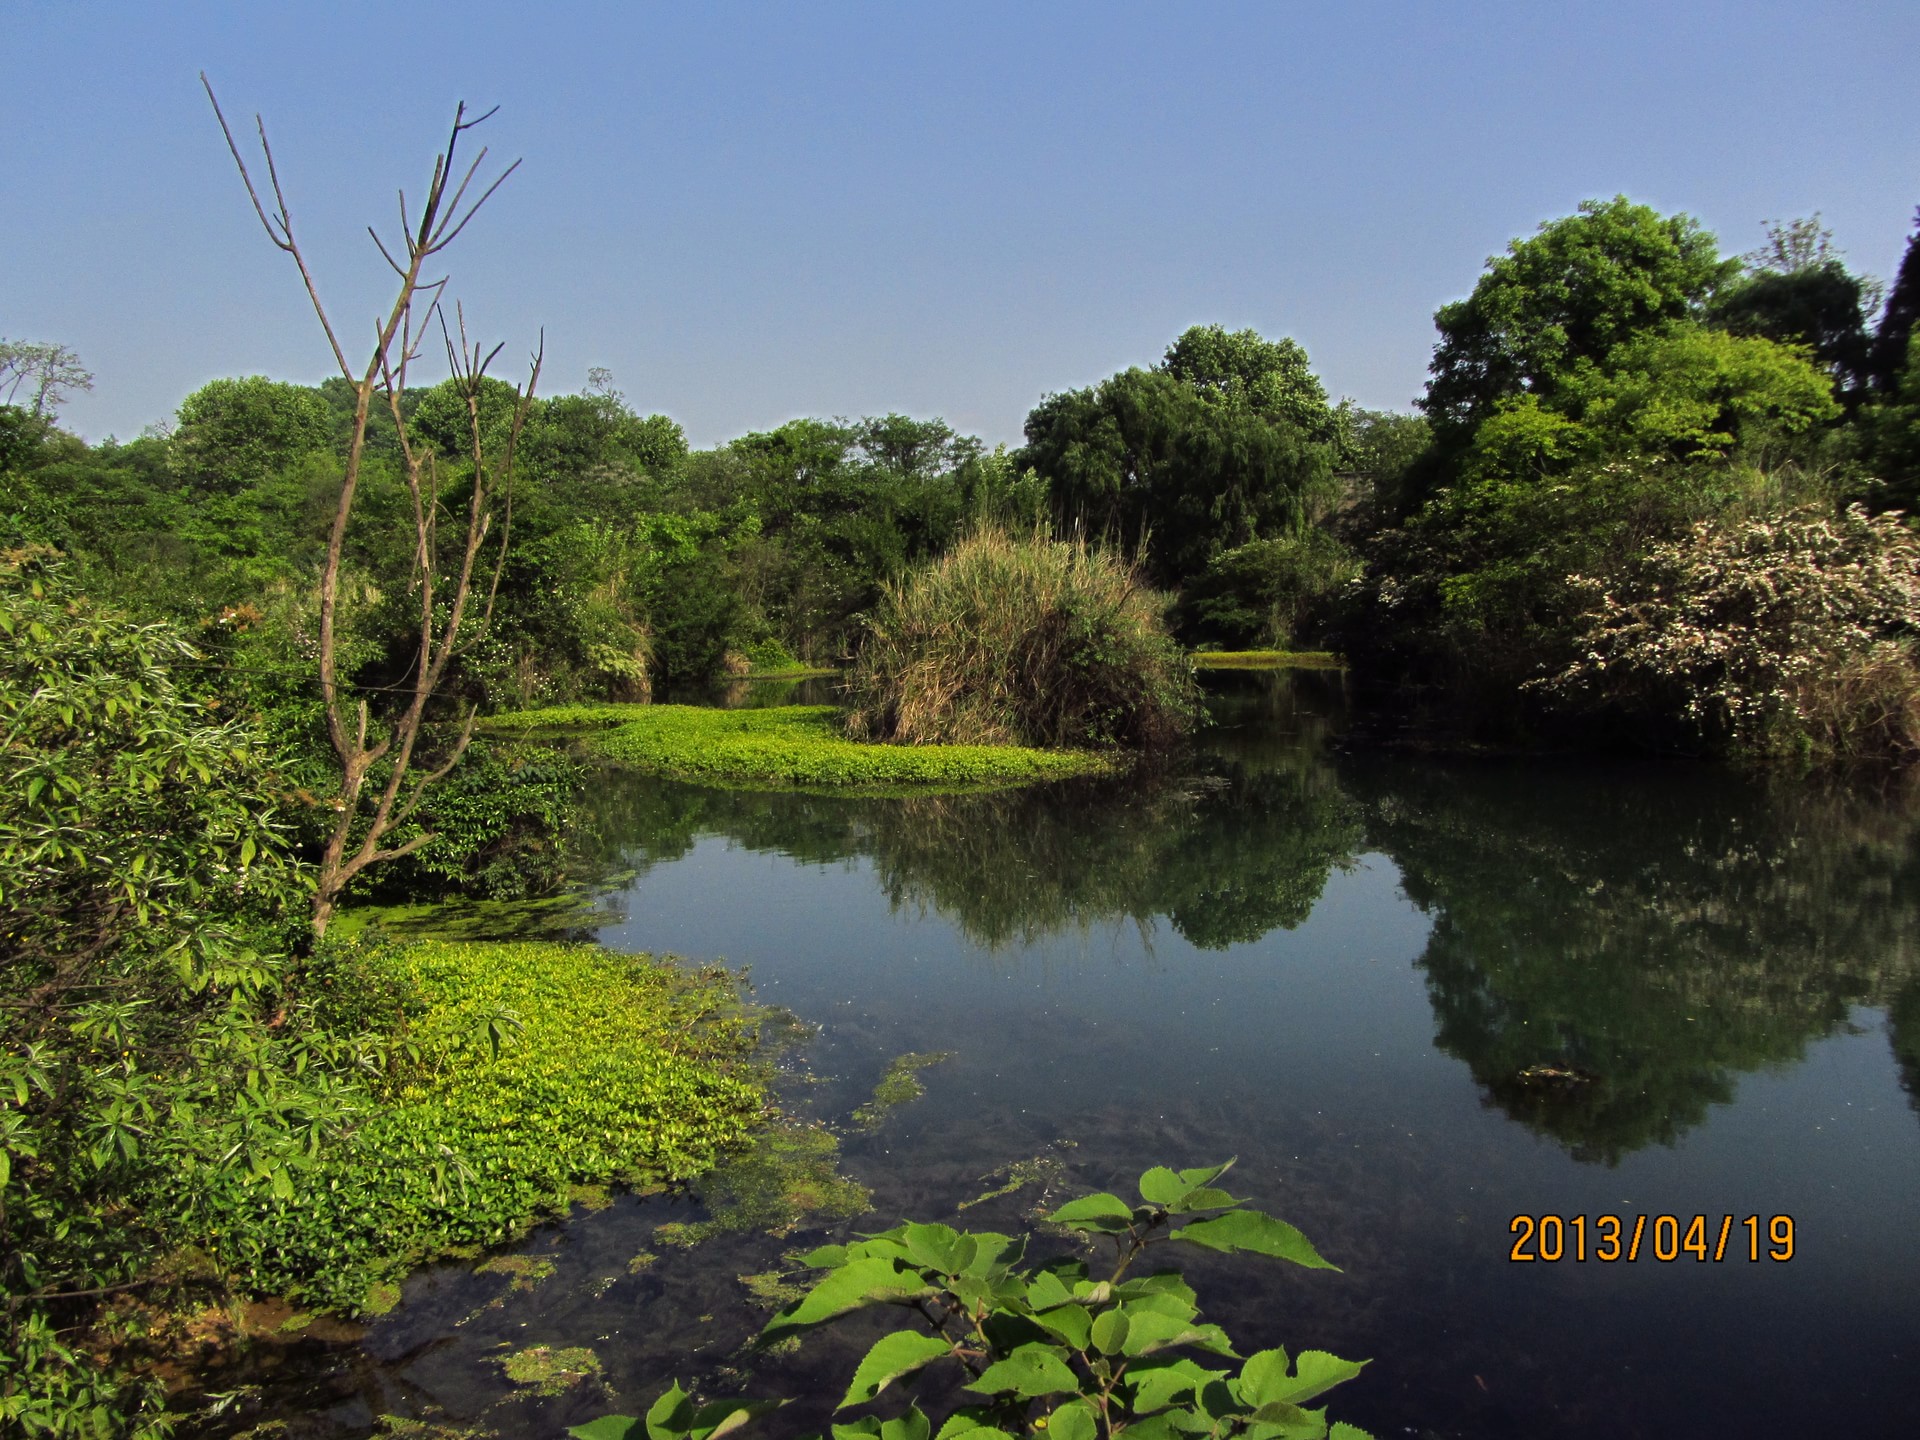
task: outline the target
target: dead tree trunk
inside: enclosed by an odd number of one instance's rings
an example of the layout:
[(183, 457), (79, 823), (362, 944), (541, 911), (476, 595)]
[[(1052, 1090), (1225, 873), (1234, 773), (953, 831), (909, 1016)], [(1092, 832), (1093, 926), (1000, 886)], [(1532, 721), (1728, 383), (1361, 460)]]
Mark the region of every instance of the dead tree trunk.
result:
[[(399, 281), (394, 300), (376, 329), (370, 356), (358, 370), (349, 361), (297, 238), (262, 121), (255, 121), (274, 206), (266, 208), (204, 73), (201, 78), (257, 216), (272, 242), (293, 259), (341, 374), (352, 387), (355, 405), (342, 487), (331, 526), (319, 586), (319, 683), (339, 777), (338, 814), (320, 861), (311, 920), (316, 936), (323, 936), (344, 888), (366, 867), (410, 853), (433, 840), (429, 831), (393, 843), (391, 836), (414, 818), (429, 787), (453, 769), (471, 741), (475, 712), (470, 708), (455, 743), (431, 770), (417, 770), (416, 753), (429, 706), (462, 639), (462, 626), (483, 627), (490, 618), (510, 528), (512, 457), (539, 378), (542, 351), (535, 352), (503, 445), (490, 454), (479, 413), (483, 381), (501, 346), (484, 353), (468, 340), (463, 315), (449, 328), (442, 305), (446, 279), (424, 280), (425, 263), (449, 246), (520, 162), (510, 165), (469, 203), (467, 194), (488, 154), (483, 147), (455, 185), (454, 156), (462, 137), (494, 112), (469, 120), (458, 106), (447, 145), (437, 158), (417, 220), (410, 220), (405, 193), (400, 196), (399, 242), (390, 248), (370, 226), (369, 233)], [(347, 531), (365, 458), (368, 426), (375, 403), (386, 404), (399, 436), (414, 540), (408, 589), (418, 600), (419, 619), (404, 706), (397, 715), (376, 720), (364, 699), (351, 700), (337, 668), (339, 596)], [(467, 403), (473, 473), (462, 534), (443, 550), (438, 460), (430, 448), (415, 444), (402, 409), (408, 374), (425, 334), (437, 321), (456, 386)], [(503, 519), (480, 615), (468, 615), (491, 530), (496, 496), (503, 499)]]

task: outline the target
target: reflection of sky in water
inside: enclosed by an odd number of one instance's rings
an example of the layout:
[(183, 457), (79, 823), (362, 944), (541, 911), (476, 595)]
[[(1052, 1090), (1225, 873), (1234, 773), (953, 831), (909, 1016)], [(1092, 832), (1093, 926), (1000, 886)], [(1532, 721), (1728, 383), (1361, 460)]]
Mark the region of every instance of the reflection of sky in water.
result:
[[(1061, 1141), (1079, 1182), (1118, 1188), (1148, 1165), (1241, 1157), (1236, 1190), (1301, 1226), (1345, 1274), (1307, 1274), (1200, 1258), (1192, 1271), (1210, 1313), (1247, 1347), (1281, 1343), (1376, 1359), (1333, 1411), (1385, 1436), (1757, 1436), (1805, 1419), (1849, 1436), (1908, 1435), (1920, 1406), (1920, 1126), (1889, 1043), (1887, 1006), (1920, 1017), (1920, 854), (1910, 822), (1881, 807), (1794, 793), (1781, 800), (1696, 772), (1317, 758), (1339, 679), (1242, 680), (1200, 779), (928, 803), (726, 794), (628, 779), (599, 787), (603, 832), (638, 870), (605, 942), (749, 966), (758, 998), (821, 1024), (805, 1106), (841, 1118), (864, 1099), (890, 1057), (911, 1049), (956, 1052), (925, 1075), (928, 1095), (846, 1144), (846, 1168), (875, 1190), (874, 1229), (901, 1215), (948, 1219), (992, 1169)], [(628, 1200), (534, 1239), (560, 1263), (547, 1285), (453, 1326), (498, 1289), (452, 1266), (411, 1286), (407, 1305), (371, 1337), (373, 1389), (474, 1417), (502, 1388), (486, 1357), (507, 1344), (593, 1345), (630, 1413), (676, 1376), (708, 1376), (759, 1322), (732, 1277), (768, 1267), (791, 1241), (734, 1236), (628, 1277), (624, 1262), (679, 1205)], [(1508, 1263), (1513, 1214), (1747, 1214), (1794, 1216), (1800, 1252), (1791, 1263)], [(859, 1329), (757, 1370), (752, 1387), (803, 1392), (858, 1359)], [(582, 1395), (483, 1417), (552, 1433), (610, 1407)], [(1528, 1064), (1575, 1066), (1592, 1080), (1542, 1091), (1514, 1078)], [(962, 1224), (1016, 1224), (1018, 1198), (966, 1213)], [(828, 1419), (797, 1405), (765, 1432), (779, 1436)]]

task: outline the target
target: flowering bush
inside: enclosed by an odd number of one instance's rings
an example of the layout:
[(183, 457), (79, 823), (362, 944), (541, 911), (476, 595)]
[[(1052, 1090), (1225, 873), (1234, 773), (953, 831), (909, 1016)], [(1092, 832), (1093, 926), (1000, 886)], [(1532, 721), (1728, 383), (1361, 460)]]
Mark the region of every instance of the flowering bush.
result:
[(1920, 758), (1920, 536), (1895, 512), (1874, 516), (1856, 505), (1835, 516), (1809, 509), (1744, 521), (1704, 520), (1677, 540), (1655, 545), (1640, 560), (1610, 579), (1575, 577), (1572, 583), (1588, 599), (1582, 653), (1560, 673), (1533, 683), (1553, 695), (1672, 715), (1703, 739), (1751, 753), (1793, 751), (1829, 757)]

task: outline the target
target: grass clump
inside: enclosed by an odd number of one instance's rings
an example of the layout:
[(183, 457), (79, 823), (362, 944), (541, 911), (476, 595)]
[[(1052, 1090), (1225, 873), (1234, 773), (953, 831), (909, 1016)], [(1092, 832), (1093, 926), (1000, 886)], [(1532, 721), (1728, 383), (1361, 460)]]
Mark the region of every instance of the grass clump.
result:
[(1109, 761), (1088, 752), (1045, 750), (997, 742), (968, 745), (899, 746), (864, 743), (847, 738), (840, 711), (833, 706), (795, 706), (744, 710), (664, 705), (656, 706), (571, 706), (498, 715), (488, 723), (493, 729), (553, 734), (586, 733), (588, 748), (623, 767), (703, 783), (838, 788), (932, 787), (954, 789), (1024, 783), (1096, 772), (1109, 768)]
[(544, 1215), (564, 1213), (581, 1184), (693, 1178), (746, 1137), (766, 1113), (767, 1097), (753, 1058), (755, 1021), (740, 1005), (736, 980), (724, 971), (689, 972), (666, 962), (579, 945), (433, 943), (385, 951), (376, 962), (402, 999), (395, 1046), (369, 1110), (347, 1135), (320, 1146), (290, 1195), (277, 1198), (239, 1180), (215, 1197), (209, 1249), (222, 1268), (248, 1287), (340, 1309), (359, 1309), (392, 1278), (433, 1255), (512, 1241)]
[(849, 734), (915, 744), (962, 742), (1050, 747), (1119, 746), (1144, 749), (1165, 745), (1188, 729), (1199, 712), (1191, 665), (1165, 629), (1166, 598), (1146, 587), (1130, 564), (1083, 540), (1057, 541), (1040, 532), (1023, 539), (989, 527), (884, 591), (871, 619), (868, 638), (849, 677)]

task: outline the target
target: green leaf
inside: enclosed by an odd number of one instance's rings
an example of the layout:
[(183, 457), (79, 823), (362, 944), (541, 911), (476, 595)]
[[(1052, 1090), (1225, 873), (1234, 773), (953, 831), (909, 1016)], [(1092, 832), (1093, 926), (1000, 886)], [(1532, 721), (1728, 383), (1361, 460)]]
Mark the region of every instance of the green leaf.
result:
[(713, 1402), (700, 1407), (694, 1414), (692, 1434), (695, 1440), (717, 1440), (743, 1426), (754, 1417), (777, 1409), (787, 1402), (780, 1400), (729, 1400)]
[(1236, 1388), (1242, 1402), (1257, 1407), (1278, 1402), (1300, 1405), (1359, 1374), (1367, 1362), (1351, 1362), (1321, 1351), (1301, 1352), (1290, 1371), (1287, 1354), (1282, 1348), (1260, 1351), (1246, 1361)]
[(975, 1248), (971, 1242), (950, 1227), (939, 1224), (907, 1224), (901, 1240), (913, 1262), (948, 1275), (962, 1271), (973, 1258)]
[(1010, 1355), (988, 1367), (982, 1375), (967, 1384), (964, 1388), (990, 1394), (1011, 1392), (1026, 1397), (1037, 1397), (1061, 1393), (1079, 1393), (1079, 1380), (1052, 1348), (1037, 1342), (1017, 1347)]
[(1054, 1410), (1048, 1418), (1047, 1432), (1050, 1440), (1095, 1440), (1098, 1428), (1094, 1411), (1091, 1405), (1082, 1399), (1066, 1403)]
[(916, 1406), (911, 1406), (905, 1414), (897, 1418), (884, 1421), (879, 1429), (879, 1440), (929, 1440), (931, 1433), (931, 1425), (927, 1416)]
[(952, 1353), (952, 1347), (941, 1337), (908, 1331), (899, 1331), (883, 1337), (872, 1346), (857, 1368), (844, 1397), (836, 1408), (842, 1409), (871, 1400), (892, 1381)]
[(1110, 1355), (1120, 1352), (1125, 1345), (1129, 1331), (1129, 1319), (1119, 1308), (1103, 1312), (1093, 1321), (1091, 1327), (1091, 1339), (1094, 1346), (1103, 1353)]
[(1110, 1193), (1100, 1192), (1067, 1203), (1047, 1217), (1051, 1221), (1074, 1229), (1115, 1232), (1127, 1229), (1133, 1220), (1133, 1208)]
[(649, 1409), (644, 1420), (648, 1440), (679, 1440), (690, 1433), (693, 1424), (694, 1410), (690, 1397), (675, 1381), (667, 1392), (663, 1393)]
[(1247, 1440), (1324, 1440), (1328, 1431), (1323, 1409), (1311, 1411), (1283, 1402), (1274, 1402), (1262, 1407), (1248, 1418), (1244, 1435)]
[(1218, 1166), (1184, 1170), (1180, 1172), (1181, 1179), (1190, 1187), (1209, 1186), (1235, 1164), (1238, 1157), (1234, 1157)]
[(758, 1343), (763, 1344), (824, 1322), (868, 1304), (919, 1298), (936, 1293), (916, 1275), (902, 1270), (894, 1260), (874, 1258), (853, 1259), (827, 1273), (805, 1296), (774, 1317), (762, 1331)]
[(1170, 1239), (1184, 1239), (1211, 1249), (1229, 1253), (1244, 1251), (1284, 1259), (1309, 1268), (1339, 1269), (1319, 1255), (1310, 1242), (1294, 1226), (1259, 1211), (1237, 1210), (1220, 1216), (1195, 1222), (1171, 1233)]
[(1076, 1303), (1067, 1303), (1033, 1314), (1033, 1321), (1076, 1349), (1084, 1350), (1089, 1342), (1093, 1321), (1086, 1307)]
[(1345, 1422), (1335, 1422), (1331, 1428), (1329, 1440), (1375, 1440), (1371, 1433)]
[(1137, 1414), (1144, 1414), (1166, 1408), (1221, 1377), (1224, 1372), (1207, 1368), (1188, 1358), (1178, 1357), (1146, 1361), (1129, 1367), (1125, 1375), (1134, 1387), (1133, 1411)]
[(579, 1440), (638, 1440), (643, 1433), (643, 1423), (639, 1418), (620, 1415), (605, 1415), (580, 1425), (569, 1427), (567, 1433)]
[(1193, 1188), (1171, 1169), (1163, 1166), (1155, 1166), (1142, 1174), (1139, 1181), (1139, 1191), (1143, 1199), (1150, 1203), (1165, 1206), (1173, 1204)]
[(840, 1245), (829, 1245), (817, 1248), (799, 1259), (799, 1264), (811, 1268), (823, 1269), (843, 1264), (847, 1257), (847, 1247)]
[(941, 1428), (935, 1440), (958, 1440), (962, 1436), (972, 1436), (976, 1440), (993, 1440), (997, 1436), (1003, 1440), (1012, 1440), (1004, 1432), (991, 1425), (987, 1417), (991, 1416), (991, 1406), (962, 1406), (955, 1410)]
[(1196, 1324), (1191, 1319), (1149, 1311), (1131, 1312), (1127, 1331), (1121, 1344), (1122, 1354), (1140, 1356), (1176, 1346), (1189, 1345), (1231, 1357), (1235, 1354), (1226, 1335), (1218, 1326)]
[(1058, 1276), (1049, 1271), (1042, 1271), (1027, 1282), (1027, 1295), (1029, 1304), (1037, 1310), (1063, 1304), (1071, 1298), (1071, 1293)]
[(1234, 1207), (1240, 1205), (1242, 1201), (1223, 1190), (1201, 1186), (1189, 1190), (1168, 1207), (1171, 1214), (1180, 1215), (1206, 1210)]

